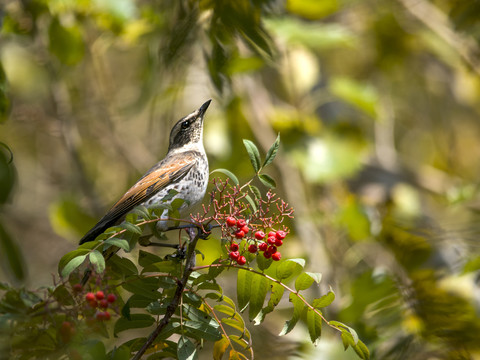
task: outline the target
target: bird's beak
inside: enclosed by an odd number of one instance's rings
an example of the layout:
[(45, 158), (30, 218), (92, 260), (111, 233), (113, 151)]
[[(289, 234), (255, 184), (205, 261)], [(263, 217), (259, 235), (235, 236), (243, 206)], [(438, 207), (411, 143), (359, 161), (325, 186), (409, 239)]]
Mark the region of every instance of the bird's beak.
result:
[(209, 106), (211, 102), (211, 99), (207, 101), (198, 109), (198, 114), (199, 116), (203, 116)]

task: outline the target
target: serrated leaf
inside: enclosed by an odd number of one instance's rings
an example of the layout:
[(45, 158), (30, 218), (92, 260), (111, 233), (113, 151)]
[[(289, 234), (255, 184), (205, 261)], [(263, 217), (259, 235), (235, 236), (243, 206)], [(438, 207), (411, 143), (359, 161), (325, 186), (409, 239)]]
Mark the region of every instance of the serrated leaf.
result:
[(277, 267), (276, 274), (277, 279), (280, 280), (286, 279), (300, 271), (304, 268), (305, 264), (305, 260), (303, 259), (287, 259), (287, 260), (280, 262), (279, 266)]
[(254, 169), (255, 173), (258, 173), (261, 167), (261, 163), (259, 151), (257, 147), (252, 141), (245, 139), (244, 138), (243, 142), (249, 156), (251, 162)]
[(264, 167), (272, 163), (276, 156), (280, 143), (280, 134), (279, 132), (275, 141), (272, 145), (268, 151), (264, 162), (262, 167)]
[(322, 319), (316, 312), (310, 309), (308, 309), (307, 314), (307, 325), (310, 336), (312, 343), (316, 346), (319, 339), (321, 335)]
[(224, 354), (228, 348), (230, 343), (229, 343), (228, 339), (224, 336), (222, 336), (222, 339), (215, 342), (213, 350), (213, 359), (216, 360), (221, 360)]
[(253, 277), (253, 273), (243, 270), (239, 270), (237, 274), (237, 300), (240, 310), (242, 313), (250, 301), (251, 293), (252, 288), (251, 288)]
[(251, 285), (251, 291), (249, 307), (249, 319), (252, 321), (258, 314), (262, 309), (269, 287), (269, 282), (267, 278), (259, 274), (254, 273)]
[(344, 333), (345, 333), (350, 337), (351, 337), (352, 344), (350, 345), (355, 345), (357, 344), (359, 340), (358, 335), (354, 329), (340, 322), (332, 320), (333, 321), (329, 321), (329, 324), (335, 327)]
[(89, 255), (89, 260), (94, 267), (96, 273), (100, 274), (101, 272), (102, 274), (105, 269), (105, 260), (102, 254), (97, 250), (93, 250)]
[(121, 332), (126, 330), (133, 329), (144, 328), (152, 326), (155, 322), (155, 318), (147, 314), (130, 314), (130, 320), (123, 317), (119, 318), (115, 324), (114, 329), (114, 334), (116, 335)]
[(312, 305), (314, 308), (321, 308), (329, 306), (335, 299), (335, 295), (333, 291), (331, 289), (328, 293), (317, 299), (315, 299), (313, 300)]
[(84, 262), (87, 256), (88, 255), (82, 255), (75, 257), (68, 262), (62, 270), (60, 275), (64, 278), (66, 278), (76, 269)]
[(300, 318), (301, 315), (305, 307), (305, 305), (303, 301), (299, 298), (299, 296), (294, 293), (290, 293), (289, 297), (289, 301), (292, 302), (293, 306), (294, 306), (292, 318), (286, 322), (282, 330), (279, 335), (280, 336), (286, 335), (287, 334), (293, 329)]
[(119, 247), (129, 253), (130, 249), (128, 242), (126, 240), (117, 238), (110, 238), (104, 241), (105, 246), (106, 245)]
[(235, 185), (239, 185), (239, 181), (237, 177), (230, 171), (226, 169), (222, 168), (219, 168), (214, 170), (209, 174), (217, 173), (221, 173), (225, 175), (233, 181)]
[(276, 188), (276, 183), (274, 179), (270, 176), (266, 174), (260, 174), (258, 175), (260, 182), (261, 180), (262, 184), (268, 188)]

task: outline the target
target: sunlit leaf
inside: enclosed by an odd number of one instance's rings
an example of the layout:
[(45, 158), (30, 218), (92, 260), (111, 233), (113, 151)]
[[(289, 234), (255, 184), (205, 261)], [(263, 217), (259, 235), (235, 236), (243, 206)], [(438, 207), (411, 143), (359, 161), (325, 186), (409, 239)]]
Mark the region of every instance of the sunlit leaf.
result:
[(214, 343), (213, 354), (213, 359), (216, 360), (221, 360), (224, 354), (228, 348), (229, 347), (229, 343), (228, 339), (224, 336), (221, 337), (223, 338), (219, 340)]
[(331, 289), (328, 293), (317, 299), (316, 299), (312, 302), (312, 306), (316, 308), (321, 308), (329, 306), (335, 299), (335, 295), (333, 291)]
[(249, 271), (239, 270), (237, 274), (237, 300), (239, 308), (242, 313), (248, 304), (249, 304), (251, 296), (253, 276), (254, 274)]
[(298, 259), (288, 259), (284, 261), (283, 260), (277, 268), (276, 272), (276, 276), (279, 281), (280, 280), (286, 279), (295, 274), (301, 271), (305, 265), (305, 260), (300, 258)]
[(293, 315), (291, 319), (287, 321), (286, 322), (282, 330), (278, 336), (282, 336), (288, 334), (295, 326), (300, 318), (301, 315), (305, 307), (305, 303), (294, 293), (290, 293), (289, 298), (290, 302), (292, 303), (294, 307), (293, 311)]
[(269, 287), (269, 282), (266, 277), (259, 274), (254, 274), (251, 284), (251, 291), (249, 307), (249, 319), (252, 321), (262, 309)]
[(128, 243), (126, 240), (117, 238), (111, 238), (106, 240), (105, 239), (104, 244), (105, 244), (118, 247), (128, 252), (130, 251), (130, 248)]
[(84, 55), (85, 49), (85, 45), (83, 41), (81, 29), (76, 26), (67, 27), (62, 25), (58, 19), (59, 18), (54, 18), (51, 22), (48, 33), (49, 35), (49, 47), (51, 52), (62, 62), (67, 65), (74, 65), (81, 61)]
[(308, 19), (313, 20), (320, 19), (333, 13), (339, 8), (338, 0), (324, 0), (320, 1), (314, 0), (287, 0), (286, 5), (286, 9), (290, 12), (294, 14), (299, 15)]

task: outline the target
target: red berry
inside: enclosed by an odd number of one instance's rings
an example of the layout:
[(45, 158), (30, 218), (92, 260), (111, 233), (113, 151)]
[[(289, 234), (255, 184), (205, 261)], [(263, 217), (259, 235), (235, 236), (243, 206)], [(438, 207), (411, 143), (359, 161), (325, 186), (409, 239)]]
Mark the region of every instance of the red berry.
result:
[(78, 293), (82, 291), (83, 289), (82, 284), (75, 284), (73, 287), (74, 292), (77, 292)]
[(276, 238), (274, 237), (269, 236), (267, 240), (268, 244), (273, 245), (275, 244)]
[(268, 247), (267, 250), (269, 252), (272, 254), (276, 252), (277, 250), (276, 246), (272, 245)]
[(255, 232), (255, 238), (258, 240), (263, 240), (265, 236), (265, 233), (262, 231), (259, 231)]
[(275, 245), (278, 246), (278, 247), (283, 245), (283, 241), (282, 240), (277, 238), (275, 241)]
[(229, 253), (229, 257), (233, 260), (237, 260), (239, 256), (239, 252), (237, 251), (233, 251)]
[(251, 253), (256, 253), (257, 251), (257, 245), (253, 244), (250, 244), (248, 248), (248, 251)]
[(268, 237), (275, 237), (276, 236), (276, 232), (272, 231), (271, 230), (268, 234)]
[(245, 235), (244, 231), (242, 230), (237, 230), (235, 233), (235, 237), (239, 239), (242, 239)]
[(268, 259), (269, 258), (273, 255), (269, 252), (267, 251), (266, 250), (263, 254), (264, 257)]
[(262, 251), (266, 251), (268, 247), (268, 244), (264, 242), (263, 242), (259, 244), (259, 250)]
[(281, 240), (282, 240), (286, 237), (286, 233), (284, 231), (280, 230), (275, 233), (275, 235), (276, 239)]
[(98, 305), (97, 301), (95, 300), (91, 301), (88, 302), (90, 307), (92, 308), (96, 308)]
[(97, 317), (95, 318), (99, 321), (101, 321), (105, 320), (105, 312), (98, 312), (95, 317)]
[(236, 225), (236, 219), (233, 217), (227, 217), (226, 222), (227, 226), (231, 227), (235, 225)]
[(240, 229), (246, 234), (250, 231), (249, 227), (245, 225), (246, 226), (244, 226)]
[(95, 300), (95, 296), (92, 292), (88, 292), (85, 297), (86, 301), (90, 302)]
[(104, 292), (99, 290), (99, 291), (96, 292), (95, 296), (97, 300), (101, 300), (105, 298), (103, 297), (105, 297)]
[(240, 246), (236, 243), (234, 242), (230, 244), (230, 250), (233, 251), (238, 251), (239, 247)]
[(106, 309), (108, 307), (108, 303), (107, 299), (103, 299), (101, 300), (100, 300), (98, 305), (99, 305), (100, 308)]
[(277, 251), (278, 252), (273, 253), (271, 256), (274, 261), (279, 261), (281, 258), (281, 253)]
[(240, 229), (245, 226), (246, 226), (246, 221), (243, 219), (238, 219), (237, 222), (237, 227)]
[(236, 260), (238, 265), (244, 265), (246, 263), (246, 259), (245, 256), (239, 256), (237, 260)]
[(110, 303), (114, 303), (116, 301), (117, 297), (113, 294), (109, 294), (107, 297), (107, 301)]
[(110, 320), (111, 316), (109, 312), (105, 311), (104, 314), (104, 320), (106, 321)]

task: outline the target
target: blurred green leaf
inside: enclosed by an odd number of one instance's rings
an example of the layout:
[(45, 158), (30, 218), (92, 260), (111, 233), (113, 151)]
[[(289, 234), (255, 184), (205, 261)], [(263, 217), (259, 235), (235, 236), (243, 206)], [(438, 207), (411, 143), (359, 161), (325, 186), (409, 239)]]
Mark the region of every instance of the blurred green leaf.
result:
[(336, 96), (348, 103), (363, 111), (371, 117), (376, 118), (379, 99), (376, 89), (371, 85), (358, 82), (350, 78), (342, 77), (338, 77), (331, 80), (330, 85), (330, 91)]
[(308, 19), (313, 20), (320, 19), (333, 13), (337, 11), (339, 7), (338, 0), (324, 0), (320, 1), (316, 0), (287, 0), (286, 7), (288, 11), (294, 14), (299, 15)]
[[(5, 203), (8, 199), (12, 191), (13, 187), (15, 183), (15, 169), (13, 163), (13, 155), (10, 149), (7, 145), (0, 141), (0, 204)], [(1, 113), (0, 116), (1, 119)]]
[(61, 24), (58, 18), (54, 17), (51, 22), (48, 33), (49, 37), (49, 48), (52, 54), (53, 54), (63, 63), (67, 65), (75, 65), (80, 62), (83, 58), (85, 50), (85, 43), (84, 45), (81, 29), (77, 26), (66, 27)]
[(150, 315), (146, 314), (130, 314), (130, 320), (123, 317), (119, 318), (115, 324), (114, 329), (114, 334), (116, 335), (121, 332), (132, 329), (146, 328), (152, 326), (155, 322), (155, 318)]
[(3, 67), (1, 60), (0, 63), (0, 124), (1, 124), (7, 120), (11, 105), (10, 100), (7, 93), (8, 85), (7, 79)]
[(21, 252), (18, 246), (8, 233), (0, 222), (0, 246), (1, 250), (0, 255), (2, 267), (7, 270), (7, 274), (11, 274), (16, 280), (21, 281), (25, 279), (26, 266)]
[(66, 195), (65, 195), (56, 201), (50, 204), (49, 209), (49, 219), (52, 227), (56, 233), (63, 237), (77, 239), (84, 235), (92, 226), (96, 222), (95, 218), (89, 215), (79, 206), (79, 202), (76, 198)]

